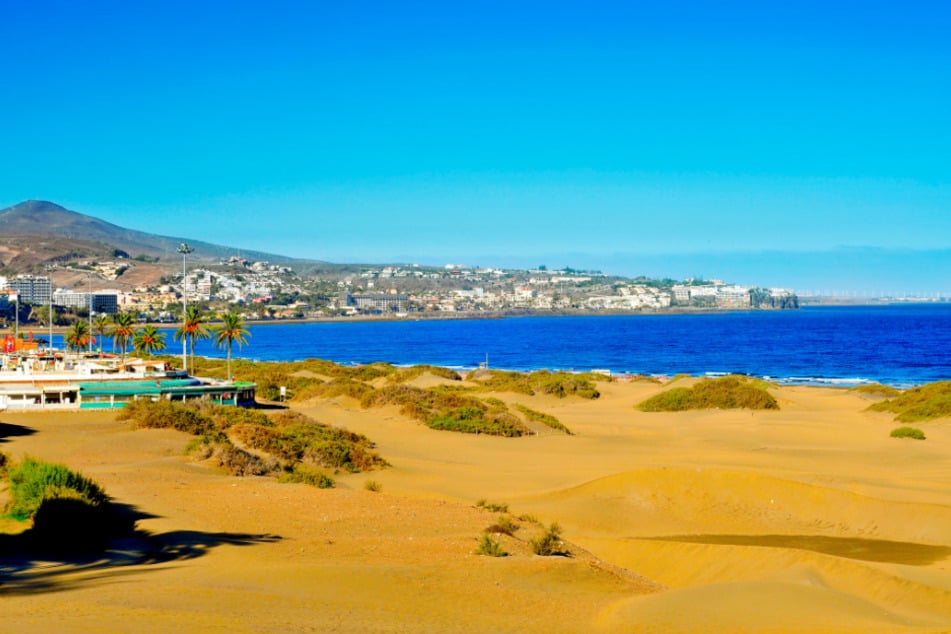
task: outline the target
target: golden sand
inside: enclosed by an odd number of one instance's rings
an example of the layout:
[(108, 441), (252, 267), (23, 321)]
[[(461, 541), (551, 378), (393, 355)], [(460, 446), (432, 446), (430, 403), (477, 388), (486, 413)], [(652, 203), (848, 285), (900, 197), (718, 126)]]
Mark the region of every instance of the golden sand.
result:
[[(890, 439), (891, 416), (866, 412), (868, 398), (838, 389), (789, 387), (774, 389), (782, 409), (768, 412), (728, 411), (646, 414), (633, 405), (663, 388), (649, 383), (602, 383), (599, 401), (495, 395), (555, 415), (577, 435), (547, 433), (515, 440), (430, 430), (388, 408), (364, 410), (348, 398), (293, 406), (314, 418), (368, 435), (392, 466), (370, 474), (339, 475), (337, 489), (323, 490), (261, 478), (232, 478), (182, 456), (188, 436), (167, 430), (131, 430), (109, 413), (0, 413), (0, 449), (12, 456), (62, 462), (99, 482), (115, 499), (148, 516), (138, 522), (156, 556), (144, 562), (141, 543), (130, 543), (100, 560), (75, 562), (5, 562), (0, 568), (3, 631), (124, 632), (951, 632), (951, 427), (946, 420), (922, 424), (927, 441)], [(507, 503), (514, 515), (531, 514), (543, 523), (559, 522), (575, 556), (537, 557), (526, 543), (530, 523), (501, 542), (511, 556), (498, 559), (473, 555), (480, 535), (498, 516), (475, 506), (478, 499)], [(363, 490), (368, 478), (381, 483), (381, 493)]]

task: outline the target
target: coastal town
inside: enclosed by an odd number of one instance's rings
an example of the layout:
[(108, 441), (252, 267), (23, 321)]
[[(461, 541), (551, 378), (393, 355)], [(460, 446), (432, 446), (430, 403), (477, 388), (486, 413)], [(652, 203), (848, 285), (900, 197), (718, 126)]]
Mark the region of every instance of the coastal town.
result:
[[(0, 278), (0, 318), (6, 323), (47, 323), (50, 310), (55, 325), (68, 325), (72, 318), (100, 314), (132, 313), (139, 322), (174, 322), (180, 314), (183, 302), (197, 304), (208, 310), (236, 309), (245, 320), (318, 319), (332, 318), (430, 316), (441, 317), (531, 313), (649, 312), (684, 310), (745, 310), (798, 308), (798, 298), (791, 289), (753, 287), (716, 280), (689, 279), (682, 281), (610, 276), (597, 271), (539, 268), (528, 270), (472, 267), (453, 263), (440, 267), (418, 265), (338, 268), (300, 274), (290, 266), (235, 256), (211, 262), (203, 261), (184, 265), (178, 275), (165, 275), (153, 283), (124, 288), (119, 280), (139, 263), (126, 257), (104, 262), (79, 260), (48, 266), (45, 274), (17, 274)], [(80, 284), (57, 284), (57, 277), (82, 280)]]

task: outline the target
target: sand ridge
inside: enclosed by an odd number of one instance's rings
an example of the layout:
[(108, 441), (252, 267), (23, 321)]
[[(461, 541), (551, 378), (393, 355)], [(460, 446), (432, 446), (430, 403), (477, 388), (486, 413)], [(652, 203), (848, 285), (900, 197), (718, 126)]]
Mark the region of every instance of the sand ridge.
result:
[[(951, 468), (946, 458), (951, 436), (948, 420), (922, 424), (929, 438), (923, 442), (889, 439), (890, 415), (865, 412), (869, 399), (841, 389), (794, 387), (773, 389), (783, 408), (775, 412), (719, 411), (647, 415), (633, 405), (664, 387), (646, 382), (599, 384), (600, 400), (494, 394), (557, 416), (576, 436), (551, 433), (511, 440), (430, 430), (390, 408), (364, 409), (347, 396), (292, 406), (311, 416), (368, 435), (392, 467), (368, 474), (339, 475), (337, 489), (323, 490), (261, 478), (233, 478), (181, 455), (188, 436), (165, 430), (131, 430), (108, 413), (1, 414), (0, 451), (63, 462), (98, 481), (118, 501), (142, 513), (143, 542), (163, 555), (151, 561), (119, 558), (84, 567), (58, 562), (0, 566), (6, 626), (51, 631), (300, 631), (377, 632), (401, 631), (518, 632), (939, 632), (951, 629)], [(509, 504), (513, 515), (530, 514), (542, 523), (557, 521), (577, 553), (573, 558), (533, 556), (527, 544), (532, 524), (499, 539), (512, 556), (497, 559), (473, 555), (480, 533), (498, 516), (474, 505), (482, 498)], [(379, 494), (362, 489), (367, 478), (383, 485)], [(49, 582), (32, 591), (28, 581)], [(439, 382), (423, 376), (419, 386)]]

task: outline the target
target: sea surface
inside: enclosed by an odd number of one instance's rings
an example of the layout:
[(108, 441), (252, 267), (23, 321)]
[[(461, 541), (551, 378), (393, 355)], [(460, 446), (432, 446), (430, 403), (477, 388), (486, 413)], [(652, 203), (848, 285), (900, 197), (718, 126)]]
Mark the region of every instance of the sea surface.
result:
[[(849, 307), (807, 307), (793, 311), (716, 312), (700, 314), (629, 315), (472, 319), (333, 322), (250, 326), (250, 343), (232, 353), (243, 358), (280, 361), (319, 358), (349, 365), (383, 361), (398, 365), (430, 364), (467, 370), (487, 361), (492, 368), (520, 370), (542, 369), (584, 371), (601, 368), (616, 374), (647, 374), (651, 375), (741, 373), (791, 383), (853, 385), (872, 381), (903, 387), (951, 378), (951, 303)], [(222, 358), (225, 354), (206, 341), (196, 345), (196, 355)], [(181, 350), (168, 333), (169, 352)]]

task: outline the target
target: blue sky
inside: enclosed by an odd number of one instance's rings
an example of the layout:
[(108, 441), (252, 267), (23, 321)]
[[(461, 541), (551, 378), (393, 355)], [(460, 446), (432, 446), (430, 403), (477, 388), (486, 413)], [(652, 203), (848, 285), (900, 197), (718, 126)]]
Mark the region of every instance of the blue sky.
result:
[(28, 199), (46, 199), (127, 227), (282, 254), (341, 262), (456, 262), (493, 266), (571, 266), (629, 275), (724, 277), (741, 282), (860, 292), (951, 292), (951, 5), (937, 2), (539, 2), (157, 3), (41, 1), (4, 6), (2, 17), (0, 207)]

